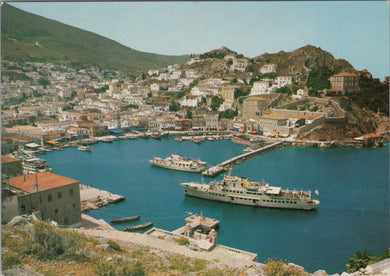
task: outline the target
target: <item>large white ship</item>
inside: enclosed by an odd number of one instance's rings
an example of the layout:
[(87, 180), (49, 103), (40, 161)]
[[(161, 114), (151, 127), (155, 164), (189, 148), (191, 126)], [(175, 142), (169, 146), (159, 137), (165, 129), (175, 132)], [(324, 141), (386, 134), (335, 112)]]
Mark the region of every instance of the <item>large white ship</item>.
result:
[(321, 201), (311, 198), (311, 192), (307, 191), (285, 190), (280, 187), (274, 187), (263, 181), (261, 182), (252, 182), (245, 178), (229, 175), (219, 182), (213, 182), (209, 184), (196, 183), (192, 182), (186, 183), (180, 183), (186, 195), (197, 197), (210, 200), (221, 201), (230, 203), (254, 206), (275, 208), (298, 209), (309, 210), (316, 209)]
[(153, 158), (155, 159), (149, 161), (151, 165), (160, 167), (170, 169), (189, 172), (200, 172), (204, 171), (207, 167), (207, 163), (197, 159), (186, 158), (179, 155), (173, 154), (172, 155), (164, 159), (157, 157)]

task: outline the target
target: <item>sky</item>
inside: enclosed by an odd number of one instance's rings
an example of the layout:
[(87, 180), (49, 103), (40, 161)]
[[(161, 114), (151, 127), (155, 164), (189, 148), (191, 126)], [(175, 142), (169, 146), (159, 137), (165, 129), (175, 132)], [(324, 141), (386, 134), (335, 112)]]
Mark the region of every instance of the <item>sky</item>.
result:
[(223, 46), (251, 58), (267, 53), (288, 52), (309, 44), (329, 52), (336, 58), (346, 59), (358, 70), (367, 69), (374, 77), (382, 79), (389, 74), (389, 2), (381, 1), (285, 1), (271, 2), (255, 1), (245, 2), (241, 1), (187, 2), (25, 2), (11, 3), (14, 7), (36, 14), (107, 37), (138, 51), (168, 55), (201, 54)]

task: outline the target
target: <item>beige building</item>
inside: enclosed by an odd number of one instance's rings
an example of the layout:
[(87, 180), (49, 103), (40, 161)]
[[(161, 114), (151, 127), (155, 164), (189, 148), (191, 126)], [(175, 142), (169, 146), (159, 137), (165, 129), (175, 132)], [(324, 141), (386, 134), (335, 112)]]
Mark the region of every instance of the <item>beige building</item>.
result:
[(53, 220), (62, 225), (72, 225), (81, 222), (80, 193), (80, 185), (79, 181), (49, 172), (40, 172), (38, 173), (10, 178), (7, 182), (12, 188), (21, 191), (22, 193), (18, 195), (18, 204), (19, 214), (30, 214), (38, 210), (40, 215), (43, 220)]
[(288, 121), (288, 117), (284, 116), (283, 114), (277, 113), (270, 111), (267, 112), (267, 113), (262, 116), (259, 120), (259, 129), (261, 130), (265, 133), (281, 133), (289, 135), (292, 133), (292, 128), (289, 127), (287, 123)]
[(331, 84), (331, 88), (330, 91), (340, 91), (341, 94), (358, 92), (359, 90), (359, 76), (355, 75), (355, 74), (343, 72), (336, 75), (332, 76), (329, 80)]
[(221, 91), (221, 95), (224, 100), (233, 102), (234, 100), (234, 92), (237, 87), (238, 86), (224, 86)]

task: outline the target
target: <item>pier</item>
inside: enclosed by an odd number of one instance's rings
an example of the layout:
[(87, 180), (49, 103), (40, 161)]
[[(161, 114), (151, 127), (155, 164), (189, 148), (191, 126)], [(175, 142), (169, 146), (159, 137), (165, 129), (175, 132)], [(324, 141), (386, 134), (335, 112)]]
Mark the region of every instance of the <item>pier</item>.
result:
[(209, 168), (201, 174), (204, 176), (210, 177), (214, 177), (226, 171), (230, 168), (245, 161), (258, 155), (278, 148), (283, 146), (284, 142), (285, 141), (279, 141), (274, 143), (254, 150), (234, 157), (223, 162), (215, 166)]
[(125, 197), (120, 195), (110, 193), (110, 192), (92, 187), (90, 186), (80, 184), (80, 191), (81, 211), (83, 212), (87, 211), (91, 209), (95, 210), (107, 205), (111, 203), (116, 203), (125, 200)]

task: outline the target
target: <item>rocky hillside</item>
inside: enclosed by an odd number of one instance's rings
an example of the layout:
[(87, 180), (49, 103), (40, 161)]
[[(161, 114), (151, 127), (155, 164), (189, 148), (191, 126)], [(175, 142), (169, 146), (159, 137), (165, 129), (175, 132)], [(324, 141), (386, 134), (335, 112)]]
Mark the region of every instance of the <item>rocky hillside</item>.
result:
[(283, 51), (273, 54), (266, 53), (254, 58), (254, 68), (260, 68), (264, 65), (270, 63), (278, 65), (276, 73), (279, 75), (302, 76), (307, 76), (310, 71), (316, 69), (324, 67), (336, 74), (340, 72), (345, 72), (358, 73), (349, 62), (343, 59), (335, 59), (332, 54), (319, 48), (309, 45), (305, 46), (290, 52), (285, 52)]
[(49, 62), (70, 64), (72, 63), (80, 63), (86, 66), (97, 66), (105, 69), (118, 70), (130, 74), (139, 75), (143, 72), (153, 68), (165, 67), (171, 64), (179, 64), (183, 63), (187, 60), (188, 56), (174, 56), (160, 55), (142, 52), (126, 47), (114, 41), (90, 32), (86, 31), (52, 20), (33, 14), (25, 12), (6, 3), (1, 6), (1, 55), (2, 59), (17, 61), (25, 61), (49, 63)]

